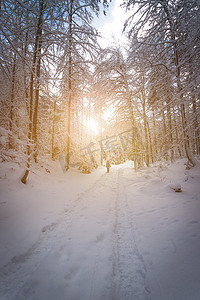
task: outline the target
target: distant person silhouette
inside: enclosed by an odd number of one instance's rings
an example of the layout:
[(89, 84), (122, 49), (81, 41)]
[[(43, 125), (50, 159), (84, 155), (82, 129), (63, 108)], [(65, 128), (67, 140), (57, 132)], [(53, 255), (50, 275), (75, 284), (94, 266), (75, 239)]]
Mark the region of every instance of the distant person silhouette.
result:
[(109, 168), (110, 170), (111, 165), (109, 160), (107, 160), (106, 163), (107, 173), (109, 173)]

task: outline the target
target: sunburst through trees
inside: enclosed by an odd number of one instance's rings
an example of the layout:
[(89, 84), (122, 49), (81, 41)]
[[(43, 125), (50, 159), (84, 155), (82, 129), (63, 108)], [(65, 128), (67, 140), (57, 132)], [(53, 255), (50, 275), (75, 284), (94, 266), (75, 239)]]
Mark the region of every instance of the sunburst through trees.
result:
[(179, 157), (186, 156), (193, 167), (197, 162), (196, 158), (200, 153), (200, 133), (199, 116), (200, 112), (199, 49), (200, 9), (198, 2), (194, 0), (162, 1), (122, 1), (123, 6), (128, 9), (131, 15), (125, 24), (124, 30), (128, 42), (124, 45), (113, 45), (102, 49), (98, 42), (99, 32), (92, 26), (92, 20), (102, 13), (109, 9), (109, 1), (53, 1), (42, 0), (6, 1), (2, 0), (0, 4), (1, 20), (1, 71), (0, 75), (1, 93), (0, 131), (1, 137), (1, 160), (17, 160), (26, 170), (21, 182), (25, 183), (32, 165), (48, 159), (58, 160), (60, 157), (64, 157), (65, 171), (72, 167), (77, 167), (84, 172), (90, 172), (105, 161), (108, 156), (115, 165), (129, 159), (134, 160), (135, 169), (161, 159), (174, 160)]

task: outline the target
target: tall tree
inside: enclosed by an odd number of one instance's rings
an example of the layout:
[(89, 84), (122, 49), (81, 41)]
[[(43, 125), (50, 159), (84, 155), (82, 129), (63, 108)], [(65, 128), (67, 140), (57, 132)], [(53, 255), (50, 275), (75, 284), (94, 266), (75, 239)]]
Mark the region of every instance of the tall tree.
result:
[[(40, 86), (40, 81), (41, 65), (41, 61), (42, 41), (43, 19), (44, 10), (45, 10), (44, 0), (39, 0), (39, 15), (38, 19), (37, 28), (35, 39), (35, 45), (33, 58), (32, 81), (35, 74), (35, 102), (33, 114), (32, 123), (33, 124), (32, 133), (33, 141), (35, 145), (34, 154), (33, 154), (35, 162), (37, 162), (37, 135), (38, 115), (39, 96)], [(33, 86), (31, 83), (31, 88), (33, 88)], [(33, 93), (33, 91), (31, 91), (31, 96)]]
[[(191, 93), (191, 89), (185, 80), (187, 72), (186, 68), (190, 60), (195, 61), (198, 55), (198, 47), (199, 39), (197, 34), (198, 30), (194, 30), (194, 18), (199, 26), (199, 21), (196, 20), (200, 15), (199, 6), (198, 2), (194, 0), (190, 1), (185, 0), (173, 1), (162, 0), (150, 1), (143, 0), (139, 2), (134, 0), (123, 1), (124, 3), (129, 9), (136, 7), (135, 13), (133, 15), (126, 23), (130, 38), (137, 43), (138, 47), (145, 47), (150, 56), (145, 58), (146, 60), (146, 69), (154, 67), (160, 65), (161, 65), (174, 75), (174, 79), (173, 83), (176, 87), (176, 97), (174, 97), (174, 104), (179, 106), (182, 119), (182, 127), (184, 138), (185, 152), (190, 163), (195, 165), (196, 161), (191, 152), (190, 147), (190, 139), (188, 129), (189, 127), (187, 123), (186, 108), (189, 108), (191, 102), (186, 98), (187, 92)], [(183, 51), (183, 46), (186, 40), (189, 41), (187, 52)], [(138, 15), (137, 21), (134, 22), (134, 16)], [(192, 84), (196, 86), (194, 80)], [(192, 16), (193, 21), (190, 20)], [(170, 112), (168, 109), (168, 116)], [(169, 104), (169, 98), (167, 101)]]
[[(65, 13), (67, 26), (67, 32), (63, 36), (66, 41), (63, 48), (62, 44), (60, 50), (62, 54), (60, 61), (59, 69), (63, 77), (63, 88), (62, 90), (63, 96), (66, 100), (67, 104), (67, 137), (66, 160), (66, 170), (68, 170), (70, 165), (70, 145), (72, 141), (71, 136), (71, 128), (72, 110), (74, 106), (74, 103), (77, 103), (76, 98), (77, 96), (86, 84), (90, 77), (90, 67), (96, 56), (99, 50), (97, 39), (97, 31), (91, 26), (92, 16), (92, 11), (97, 13), (99, 10), (99, 1), (77, 1), (71, 0), (69, 1), (65, 1), (66, 7)], [(108, 2), (104, 1), (104, 5), (106, 6)]]

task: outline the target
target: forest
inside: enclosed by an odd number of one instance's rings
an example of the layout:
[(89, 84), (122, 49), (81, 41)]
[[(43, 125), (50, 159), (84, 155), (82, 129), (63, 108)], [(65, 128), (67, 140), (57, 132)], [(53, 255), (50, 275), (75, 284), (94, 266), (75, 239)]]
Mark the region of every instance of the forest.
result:
[(121, 0), (121, 8), (129, 11), (130, 15), (124, 25), (124, 35), (127, 41), (122, 45), (113, 44), (105, 48), (100, 47), (98, 30), (94, 28), (93, 20), (102, 14), (106, 15), (110, 7), (110, 0), (0, 0), (1, 21), (0, 26), (0, 109), (0, 162), (13, 161), (25, 169), (21, 181), (25, 184), (34, 165), (38, 164), (48, 170), (47, 165), (49, 161), (59, 160), (64, 172), (71, 168), (77, 168), (83, 173), (89, 173), (109, 159), (113, 165), (132, 160), (136, 170), (162, 159), (173, 162), (178, 158), (187, 157), (189, 168), (197, 164), (200, 151), (200, 0)]

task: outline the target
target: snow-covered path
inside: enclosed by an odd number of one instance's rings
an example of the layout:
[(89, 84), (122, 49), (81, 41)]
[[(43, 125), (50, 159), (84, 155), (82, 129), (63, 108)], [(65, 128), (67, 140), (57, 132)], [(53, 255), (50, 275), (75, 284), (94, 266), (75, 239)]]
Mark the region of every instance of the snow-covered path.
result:
[[(40, 299), (79, 300), (168, 300), (198, 300), (200, 296), (200, 224), (199, 220), (200, 206), (199, 171), (193, 174), (185, 174), (181, 163), (167, 169), (151, 168), (136, 173), (129, 165), (113, 167), (108, 175), (103, 168), (93, 175), (75, 175), (74, 181), (70, 179), (73, 175), (63, 174), (62, 178), (47, 188), (50, 178), (41, 185), (35, 184), (35, 186), (18, 190), (19, 205), (24, 206), (23, 198), (27, 196), (27, 191), (32, 194), (29, 206), (22, 212), (28, 214), (29, 218), (22, 219), (26, 230), (9, 229), (9, 224), (14, 226), (17, 219), (12, 224), (10, 215), (12, 198), (17, 189), (9, 189), (5, 185), (1, 198), (1, 207), (7, 206), (7, 218), (5, 222), (1, 222), (4, 233), (0, 234), (0, 242), (4, 241), (6, 248), (1, 244), (0, 253), (5, 262), (0, 261), (0, 300)], [(176, 193), (167, 186), (169, 182), (178, 178), (183, 188), (183, 193)], [(6, 235), (12, 237), (11, 230), (18, 233), (14, 241), (6, 241)], [(38, 217), (38, 222), (33, 222), (31, 214)], [(41, 199), (36, 199), (39, 195), (43, 195)], [(12, 244), (12, 250), (8, 247)]]

